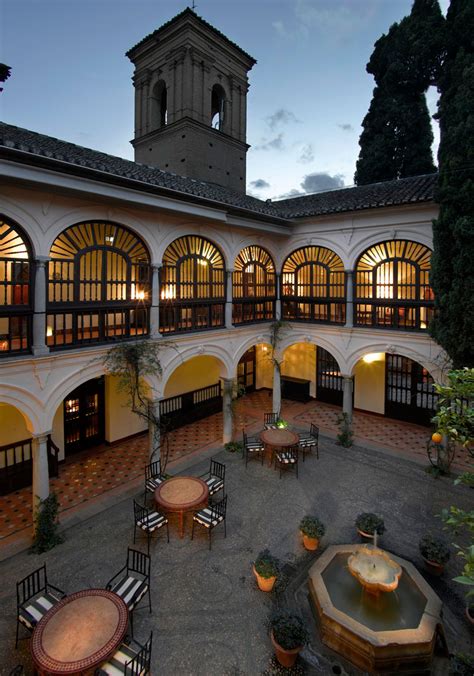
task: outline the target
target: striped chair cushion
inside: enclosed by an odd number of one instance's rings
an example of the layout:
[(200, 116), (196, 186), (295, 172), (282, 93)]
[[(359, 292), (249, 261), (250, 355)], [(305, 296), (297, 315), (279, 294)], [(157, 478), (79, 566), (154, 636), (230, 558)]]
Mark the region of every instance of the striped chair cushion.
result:
[(248, 439), (246, 445), (246, 447), (250, 450), (261, 450), (265, 449), (263, 444), (260, 440), (256, 439)]
[(283, 453), (277, 453), (277, 458), (280, 463), (287, 464), (291, 464), (296, 463), (297, 459), (296, 456), (286, 452), (281, 452)]
[(310, 446), (317, 445), (317, 439), (311, 436), (300, 436), (299, 443), (300, 446)]
[[(122, 644), (118, 650), (109, 658), (107, 662), (101, 665), (99, 673), (106, 674), (110, 676), (117, 676), (125, 674), (125, 665), (135, 657), (137, 653), (129, 646)], [(145, 674), (144, 669), (139, 674)]]
[(122, 579), (110, 589), (120, 596), (125, 602), (130, 611), (134, 608), (148, 591), (148, 585), (145, 581), (130, 575)]
[(204, 480), (207, 485), (209, 489), (209, 495), (212, 495), (220, 490), (224, 487), (224, 481), (218, 477), (212, 476)]
[(42, 592), (39, 596), (28, 600), (24, 605), (20, 607), (18, 618), (21, 623), (31, 630), (52, 606), (56, 604), (60, 599), (60, 597), (55, 597), (52, 593)]
[(207, 528), (215, 526), (223, 520), (223, 517), (219, 515), (213, 514), (211, 509), (205, 508), (197, 513), (192, 518), (199, 523)]
[(264, 428), (268, 430), (271, 429), (278, 429), (276, 424), (266, 424), (265, 423)]
[(141, 521), (137, 521), (137, 526), (138, 526), (145, 531), (152, 532), (158, 528), (162, 527), (164, 525), (168, 522), (167, 518), (157, 512), (150, 512), (145, 520)]
[(145, 484), (146, 490), (151, 491), (149, 492), (154, 492), (157, 487), (163, 482), (163, 479), (162, 479), (158, 477), (154, 477), (147, 480)]

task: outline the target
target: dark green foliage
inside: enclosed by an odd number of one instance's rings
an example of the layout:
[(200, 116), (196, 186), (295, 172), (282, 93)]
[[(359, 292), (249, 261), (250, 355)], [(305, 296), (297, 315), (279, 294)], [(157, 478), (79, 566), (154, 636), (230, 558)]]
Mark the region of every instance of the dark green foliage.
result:
[(271, 577), (275, 577), (278, 576), (280, 569), (280, 563), (278, 559), (272, 555), (267, 548), (259, 553), (255, 561), (254, 566), (257, 573), (262, 577), (267, 579)]
[(283, 610), (279, 610), (271, 619), (271, 625), (275, 641), (285, 650), (291, 650), (303, 646), (307, 643), (309, 636), (302, 619), (299, 615)]
[(439, 218), (433, 222), (434, 253), (432, 259), (431, 283), (435, 294), (435, 317), (430, 326), (430, 334), (449, 354), (455, 367), (474, 366), (474, 276), (473, 272), (474, 250), (474, 15), (474, 3), (470, 0), (452, 0), (446, 19), (446, 54), (439, 82), (440, 97), (437, 116), (440, 124), (440, 144), (438, 156), (440, 172), (436, 199), (440, 206)]
[(443, 565), (450, 559), (450, 550), (444, 539), (434, 537), (430, 534), (428, 534), (419, 541), (419, 550), (422, 556), (429, 561), (431, 561)]
[(315, 516), (306, 515), (301, 521), (299, 527), (300, 531), (310, 538), (315, 538), (319, 540), (323, 537), (326, 531), (325, 525)]
[[(6, 64), (0, 63), (0, 82), (4, 82), (10, 77), (11, 73), (11, 67), (7, 66)], [(0, 92), (2, 92), (4, 88), (0, 87)]]
[(242, 442), (236, 441), (229, 441), (231, 442), (227, 442), (224, 446), (225, 450), (229, 452), (242, 452), (243, 448), (243, 446)]
[(471, 676), (474, 672), (474, 656), (466, 653), (456, 653), (450, 657), (450, 665), (449, 676)]
[(385, 527), (383, 518), (373, 513), (361, 513), (356, 519), (355, 525), (357, 529), (365, 533), (372, 535), (377, 531), (378, 535), (382, 535), (385, 531)]
[(35, 517), (35, 532), (31, 552), (38, 553), (46, 552), (64, 541), (64, 537), (58, 532), (59, 526), (58, 516), (59, 506), (57, 495), (53, 491), (46, 499), (41, 500)]
[(400, 22), (392, 25), (387, 35), (383, 35), (375, 44), (367, 69), (374, 77), (376, 84), (369, 110), (363, 122), (363, 130), (359, 142), (361, 148), (356, 168), (355, 183), (359, 185), (429, 173), (435, 170), (431, 149), (433, 137), (425, 96), (426, 89), (435, 81), (438, 74), (443, 50), (443, 19), (437, 0), (415, 0), (411, 14)]
[(351, 426), (351, 421), (347, 413), (343, 413), (338, 416), (339, 432), (337, 435), (337, 444), (349, 449), (353, 444), (353, 432)]

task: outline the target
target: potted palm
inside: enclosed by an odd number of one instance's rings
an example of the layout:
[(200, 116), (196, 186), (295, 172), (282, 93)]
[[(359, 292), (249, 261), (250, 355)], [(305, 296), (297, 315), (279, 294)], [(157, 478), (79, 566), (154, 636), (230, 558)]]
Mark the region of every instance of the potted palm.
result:
[(448, 546), (443, 539), (434, 537), (430, 534), (426, 534), (419, 542), (419, 550), (422, 557), (423, 558), (428, 571), (435, 575), (440, 575), (444, 572), (444, 567), (450, 557), (450, 551)]
[(379, 536), (385, 532), (385, 527), (383, 518), (373, 513), (362, 513), (358, 515), (355, 524), (358, 532), (363, 538), (373, 539), (376, 531)]
[(268, 549), (265, 549), (258, 555), (253, 565), (253, 569), (257, 582), (259, 588), (263, 591), (268, 592), (272, 590), (279, 572), (279, 560), (270, 553)]
[(299, 527), (303, 537), (303, 544), (306, 549), (310, 551), (316, 550), (319, 544), (320, 539), (324, 535), (326, 530), (324, 525), (317, 517), (308, 515), (301, 520)]
[(308, 633), (300, 616), (287, 611), (280, 611), (271, 619), (271, 638), (277, 659), (280, 664), (285, 667), (291, 667), (295, 664), (298, 654), (302, 650), (308, 639)]

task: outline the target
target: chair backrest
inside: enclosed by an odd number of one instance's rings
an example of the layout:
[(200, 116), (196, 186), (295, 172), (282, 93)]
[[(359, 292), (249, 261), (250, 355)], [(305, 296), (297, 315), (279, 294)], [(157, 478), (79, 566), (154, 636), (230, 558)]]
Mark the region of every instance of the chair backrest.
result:
[(226, 495), (222, 500), (212, 505), (212, 510), (213, 516), (217, 516), (225, 518), (226, 515), (227, 497)]
[(270, 412), (268, 413), (264, 413), (264, 423), (265, 425), (270, 424), (276, 424), (278, 419), (278, 414), (276, 413)]
[(223, 480), (225, 479), (225, 466), (224, 464), (219, 462), (212, 459), (211, 458), (210, 465), (210, 474)]
[(299, 450), (299, 445), (294, 445), (296, 446), (292, 446), (285, 449), (285, 453), (290, 454), (292, 458), (294, 458), (297, 462), (298, 458)]
[(243, 440), (244, 447), (245, 445), (246, 447), (248, 438), (246, 433), (245, 430), (242, 430)]
[(134, 504), (134, 508), (135, 524), (139, 521), (144, 521), (148, 518), (149, 510), (134, 500), (133, 502)]
[(150, 673), (152, 642), (153, 632), (151, 632), (148, 640), (146, 643), (136, 655), (133, 659), (125, 664), (124, 672), (125, 676), (142, 676)]
[(310, 434), (317, 440), (319, 436), (319, 427), (317, 426), (313, 423), (311, 423), (310, 430)]
[(22, 605), (28, 600), (47, 588), (47, 582), (46, 563), (43, 566), (34, 571), (17, 583), (17, 602), (18, 606)]
[(161, 463), (159, 459), (145, 466), (145, 480), (152, 478), (161, 477)]
[(150, 556), (138, 550), (129, 547), (127, 555), (127, 572), (134, 572), (139, 574), (145, 578), (150, 578)]

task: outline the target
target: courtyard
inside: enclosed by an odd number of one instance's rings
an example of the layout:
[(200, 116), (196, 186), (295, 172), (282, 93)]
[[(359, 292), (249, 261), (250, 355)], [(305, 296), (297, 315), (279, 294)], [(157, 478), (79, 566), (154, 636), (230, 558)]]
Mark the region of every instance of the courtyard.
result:
[[(387, 450), (377, 450), (358, 444), (348, 449), (339, 446), (327, 435), (320, 438), (319, 460), (310, 454), (299, 467), (299, 479), (290, 473), (280, 476), (273, 469), (252, 460), (246, 468), (240, 454), (212, 448), (182, 458), (170, 467), (170, 473), (199, 476), (208, 470), (210, 456), (226, 465), (227, 538), (221, 526), (213, 531), (212, 550), (208, 550), (206, 533), (197, 528), (192, 542), (188, 527), (182, 540), (172, 526), (169, 545), (163, 532), (151, 543), (151, 615), (145, 602), (134, 612), (134, 637), (144, 642), (153, 629), (152, 673), (165, 675), (250, 674), (275, 673), (268, 627), (268, 616), (276, 604), (288, 605), (302, 613), (312, 638), (298, 661), (301, 669), (314, 674), (361, 674), (321, 644), (307, 598), (306, 570), (328, 545), (359, 541), (353, 523), (360, 512), (375, 512), (385, 519), (386, 531), (380, 543), (383, 548), (414, 563), (443, 601), (443, 621), (450, 652), (472, 650), (472, 639), (464, 615), (463, 589), (450, 580), (459, 570), (454, 551), (441, 579), (425, 574), (417, 543), (425, 533), (441, 534), (441, 522), (437, 516), (442, 508), (453, 503), (468, 509), (473, 503), (469, 488), (453, 485), (452, 477), (435, 479), (425, 472), (424, 464)], [(23, 663), (26, 674), (33, 674), (28, 639), (20, 641), (18, 651), (14, 651), (16, 614), (16, 582), (46, 562), (49, 580), (69, 593), (83, 589), (102, 587), (125, 563), (127, 548), (133, 541), (132, 496), (142, 500), (142, 483), (131, 482), (124, 491), (112, 495), (84, 520), (68, 520), (63, 544), (40, 556), (23, 551), (0, 562), (1, 581), (0, 656), (1, 674), (8, 674), (15, 665)], [(283, 576), (274, 592), (266, 594), (258, 590), (251, 567), (258, 553), (267, 546), (283, 563)], [(312, 554), (304, 551), (297, 525), (305, 514), (316, 514), (327, 527), (319, 550)], [(447, 673), (447, 660), (436, 658), (433, 674)], [(136, 548), (146, 552), (146, 540), (138, 538)], [(300, 421), (300, 431), (308, 426)]]

